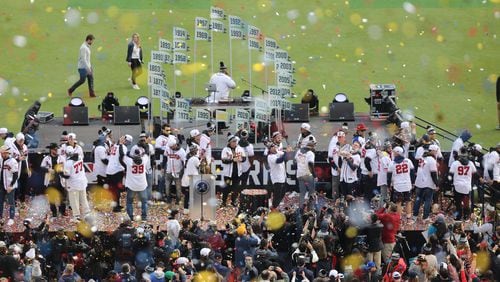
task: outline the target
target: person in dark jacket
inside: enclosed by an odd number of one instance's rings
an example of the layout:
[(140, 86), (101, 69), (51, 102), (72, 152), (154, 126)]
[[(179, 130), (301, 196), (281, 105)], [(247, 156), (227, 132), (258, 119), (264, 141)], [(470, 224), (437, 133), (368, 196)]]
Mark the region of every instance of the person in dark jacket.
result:
[(380, 268), (381, 264), (381, 252), (383, 248), (382, 235), (383, 226), (378, 219), (378, 216), (375, 214), (370, 214), (370, 224), (364, 229), (364, 233), (367, 237), (367, 243), (368, 247), (367, 260), (375, 262), (377, 268)]

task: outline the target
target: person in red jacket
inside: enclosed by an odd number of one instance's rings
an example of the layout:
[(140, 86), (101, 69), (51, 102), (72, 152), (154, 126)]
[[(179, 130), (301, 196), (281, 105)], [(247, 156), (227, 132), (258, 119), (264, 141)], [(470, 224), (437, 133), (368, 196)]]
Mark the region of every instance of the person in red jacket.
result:
[(400, 224), (401, 218), (396, 204), (391, 203), (389, 210), (389, 212), (385, 213), (385, 207), (376, 212), (377, 215), (380, 221), (383, 225), (382, 234), (383, 249), (381, 254), (382, 262), (386, 263), (390, 257), (394, 248), (396, 241), (396, 235), (399, 231)]

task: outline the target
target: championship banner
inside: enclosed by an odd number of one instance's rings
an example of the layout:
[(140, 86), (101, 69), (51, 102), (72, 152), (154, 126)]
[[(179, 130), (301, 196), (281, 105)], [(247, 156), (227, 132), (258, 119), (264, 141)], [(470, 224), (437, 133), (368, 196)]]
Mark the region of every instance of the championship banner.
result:
[(276, 40), (275, 40), (271, 38), (266, 37), (264, 40), (264, 46), (266, 50), (272, 50), (274, 51), (277, 47), (277, 45)]
[(255, 112), (259, 111), (261, 112), (268, 113), (269, 111), (269, 105), (267, 100), (262, 100), (264, 99), (256, 98), (254, 104), (255, 108)]
[(237, 121), (248, 121), (250, 118), (250, 112), (246, 110), (237, 108), (236, 110), (235, 119)]
[(173, 51), (188, 51), (188, 47), (186, 41), (182, 40), (174, 40)]
[(229, 28), (236, 28), (241, 29), (242, 27), (242, 22), (240, 17), (236, 16), (229, 15)]
[(260, 122), (268, 123), (266, 122), (268, 122), (268, 118), (270, 116), (266, 113), (262, 112), (257, 112), (256, 110), (255, 115), (255, 121)]
[(216, 114), (215, 117), (216, 121), (225, 121), (227, 122), (229, 114), (227, 113), (229, 112), (218, 110), (216, 110)]
[(160, 38), (159, 41), (159, 50), (162, 51), (172, 51), (172, 43), (169, 41), (165, 39)]
[(210, 121), (211, 115), (210, 111), (205, 109), (196, 109), (196, 113), (195, 120), (200, 121)]
[(282, 86), (291, 87), (293, 83), (293, 78), (292, 74), (288, 73), (277, 73), (277, 82), (278, 86)]
[(289, 101), (285, 99), (282, 99), (281, 104), (282, 109), (285, 110), (292, 110), (292, 102)]
[(244, 40), (245, 38), (242, 30), (239, 28), (230, 27), (229, 29), (230, 35), (230, 39), (239, 39)]
[(195, 29), (208, 29), (209, 27), (209, 23), (208, 19), (201, 17), (196, 17), (195, 20)]
[(260, 51), (261, 50), (260, 43), (258, 40), (252, 38), (248, 38), (248, 47), (249, 49), (258, 50)]
[(266, 49), (264, 53), (264, 60), (267, 61), (274, 61), (275, 57), (275, 55), (274, 50), (272, 50)]
[(260, 31), (260, 29), (254, 26), (248, 25), (248, 30), (247, 35), (248, 33), (248, 38), (252, 38), (257, 39), (261, 36)]
[(170, 54), (164, 51), (158, 51), (152, 50), (151, 53), (151, 61), (157, 63), (170, 63), (171, 59)]
[(183, 28), (177, 27), (173, 27), (173, 34), (174, 40), (178, 39), (179, 40), (188, 40), (189, 38), (189, 36), (187, 30)]
[(291, 62), (285, 61), (278, 61), (277, 58), (277, 54), (275, 51), (275, 68), (276, 72), (291, 73), (293, 73), (293, 65)]
[(211, 6), (210, 15), (211, 19), (223, 19), (225, 18), (224, 11), (223, 9), (216, 7)]
[(156, 74), (154, 75), (164, 76), (164, 72), (161, 64), (153, 62), (149, 62), (148, 65), (148, 72), (151, 73)]
[(211, 39), (207, 30), (201, 29), (196, 28), (195, 31), (195, 35), (194, 40), (199, 40), (210, 41)]
[(174, 56), (173, 63), (176, 64), (186, 64), (188, 62), (187, 55), (183, 53), (179, 52), (174, 52)]
[(166, 100), (168, 100), (170, 96), (170, 94), (167, 88), (156, 85), (152, 85), (151, 88), (151, 92), (152, 98), (160, 98)]
[(175, 100), (175, 110), (178, 111), (189, 112), (190, 108), (190, 103), (187, 99), (177, 98)]
[(281, 90), (280, 87), (276, 86), (268, 86), (268, 91), (269, 95), (273, 96), (270, 98), (274, 97), (278, 97), (281, 98), (282, 96), (280, 90)]
[(283, 99), (276, 97), (271, 97), (270, 101), (270, 105), (271, 109), (281, 109), (282, 107), (282, 101)]
[(163, 112), (170, 112), (171, 110), (170, 105), (168, 100), (165, 100), (161, 99), (160, 102), (160, 110)]
[(275, 50), (275, 60), (278, 62), (287, 62), (289, 61), (288, 52), (284, 50), (280, 49), (276, 49), (278, 50)]
[(148, 86), (156, 85), (157, 86), (165, 88), (167, 87), (164, 78), (161, 76), (150, 73), (148, 73)]
[(283, 86), (278, 88), (280, 88), (279, 92), (280, 90), (280, 95), (284, 98), (291, 97), (291, 89), (289, 87)]
[(210, 28), (215, 32), (225, 32), (224, 23), (221, 21), (215, 20), (211, 20)]
[(176, 109), (174, 116), (175, 120), (178, 121), (188, 121), (190, 120), (189, 116), (189, 112), (185, 112), (177, 111)]

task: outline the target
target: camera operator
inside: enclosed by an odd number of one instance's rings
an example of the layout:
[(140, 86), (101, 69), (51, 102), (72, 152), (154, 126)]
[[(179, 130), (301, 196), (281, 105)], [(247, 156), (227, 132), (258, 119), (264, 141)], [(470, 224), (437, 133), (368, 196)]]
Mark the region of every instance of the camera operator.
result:
[(303, 256), (299, 255), (296, 260), (296, 262), (297, 266), (292, 269), (288, 274), (289, 277), (291, 277), (292, 281), (298, 281), (296, 282), (305, 281), (313, 281), (314, 277), (314, 275), (312, 271), (306, 267), (306, 258)]
[(127, 263), (131, 263), (133, 258), (135, 254), (133, 251), (134, 230), (129, 219), (126, 219), (120, 224), (118, 228), (114, 231), (112, 236), (114, 241), (112, 245), (115, 247), (115, 251), (114, 258), (115, 258), (114, 265), (114, 272), (120, 273), (122, 264)]
[(133, 248), (135, 255), (135, 263), (137, 278), (140, 278), (140, 276), (146, 267), (146, 266), (150, 265), (154, 263), (153, 256), (153, 236), (151, 226), (147, 225), (143, 225), (145, 226), (140, 226), (136, 228), (135, 237), (133, 241)]

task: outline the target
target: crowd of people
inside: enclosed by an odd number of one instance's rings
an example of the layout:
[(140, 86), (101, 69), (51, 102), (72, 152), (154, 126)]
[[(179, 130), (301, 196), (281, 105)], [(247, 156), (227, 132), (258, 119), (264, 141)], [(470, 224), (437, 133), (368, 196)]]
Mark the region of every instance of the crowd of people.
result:
[[(318, 141), (310, 124), (302, 123), (296, 144), (284, 144), (282, 132), (276, 131), (266, 140), (264, 152), (255, 151), (245, 129), (229, 135), (220, 155), (221, 171), (213, 171), (212, 139), (216, 125), (209, 123), (204, 130), (192, 129), (186, 139), (167, 124), (162, 125), (160, 134), (155, 140), (141, 132), (138, 143), (128, 134), (115, 139), (111, 130), (103, 128), (98, 132), (92, 153), (97, 184), (111, 191), (114, 198), (110, 202), (113, 212), (120, 213), (125, 209), (127, 216), (112, 234), (96, 233), (89, 237), (62, 229), (53, 234), (48, 229), (58, 217), (70, 216), (75, 225), (85, 220), (93, 207), (87, 198), (89, 185), (83, 167), (84, 153), (75, 133), (64, 133), (59, 143), (51, 143), (40, 165), (45, 189), (59, 190), (59, 200), (51, 203), (49, 217), (36, 227), (27, 219), (23, 234), (4, 234), (0, 246), (0, 276), (15, 281), (42, 281), (54, 279), (63, 281), (293, 281), (500, 281), (500, 257), (495, 207), (484, 204), (484, 187), (491, 186), (497, 189), (500, 181), (500, 143), (484, 155), (479, 144), (465, 145), (472, 135), (465, 130), (453, 144), (448, 164), (444, 160), (435, 130), (429, 127), (421, 138), (417, 138), (415, 124), (403, 122), (391, 139), (383, 140), (360, 122), (352, 133), (346, 126), (336, 130), (328, 145), (328, 161), (332, 174), (331, 190), (316, 189), (315, 150)], [(34, 193), (27, 184), (31, 173), (24, 133), (12, 134), (5, 128), (0, 128), (0, 137), (5, 141), (0, 150), (0, 213), (2, 224), (13, 225), (17, 211)], [(219, 187), (219, 208), (234, 208), (239, 214), (221, 230), (215, 222), (206, 223), (189, 217), (189, 188), (195, 174), (221, 174), (224, 184)], [(248, 182), (254, 159), (257, 154), (263, 154), (272, 185), (268, 189), (271, 205), (249, 212), (240, 208), (243, 200), (239, 195)], [(155, 201), (164, 201), (172, 207), (164, 226), (148, 226), (148, 205)], [(407, 242), (400, 232), (401, 224), (414, 224), (418, 222), (426, 224), (425, 243)], [(445, 210), (437, 206), (445, 192), (452, 192), (455, 206)], [(288, 185), (287, 162), (295, 163), (296, 185)], [(285, 206), (282, 198), (297, 190), (298, 206)], [(137, 195), (140, 202), (140, 217), (134, 216), (134, 199)], [(2, 220), (5, 201), (10, 207), (6, 223)], [(479, 187), (479, 197), (472, 201), (473, 187)], [(473, 213), (477, 203), (482, 203), (480, 213)], [(153, 181), (156, 169), (160, 175), (159, 181)]]

